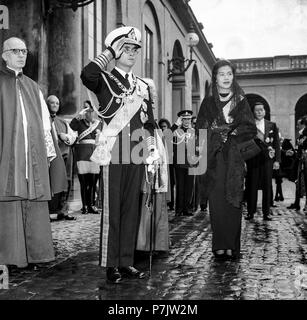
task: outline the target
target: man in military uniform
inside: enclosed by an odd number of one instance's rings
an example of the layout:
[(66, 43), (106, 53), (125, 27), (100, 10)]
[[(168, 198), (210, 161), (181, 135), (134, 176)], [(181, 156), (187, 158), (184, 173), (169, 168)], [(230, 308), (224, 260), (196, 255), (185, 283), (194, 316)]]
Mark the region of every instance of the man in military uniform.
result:
[[(105, 124), (99, 137), (98, 145), (93, 154), (91, 159), (103, 166), (104, 203), (101, 230), (100, 255), (100, 265), (107, 268), (107, 279), (115, 284), (122, 281), (123, 276), (135, 278), (144, 278), (145, 274), (136, 269), (133, 265), (139, 213), (139, 205), (141, 182), (145, 168), (142, 160), (144, 156), (150, 165), (158, 152), (155, 148), (154, 133), (155, 126), (149, 89), (147, 83), (133, 74), (132, 69), (135, 63), (141, 47), (141, 34), (139, 30), (133, 27), (122, 27), (112, 31), (105, 40), (106, 49), (83, 69), (81, 76), (84, 85), (96, 94), (100, 105), (99, 113), (100, 117), (104, 118)], [(105, 66), (115, 58), (115, 68), (110, 72), (105, 71)], [(146, 142), (146, 147), (137, 153), (141, 141)]]
[(191, 122), (193, 111), (191, 110), (182, 110), (177, 114), (178, 118), (171, 128), (174, 136), (174, 154), (173, 159), (176, 181), (176, 203), (175, 216), (191, 216), (193, 214), (190, 208), (190, 204), (192, 199), (194, 180), (194, 175), (189, 171), (194, 165), (190, 156), (190, 151), (193, 151), (192, 142), (195, 147), (195, 130), (192, 126)]
[(262, 205), (263, 219), (268, 221), (271, 220), (270, 216), (270, 203), (271, 205), (273, 193), (271, 192), (273, 168), (278, 170), (281, 157), (280, 144), (278, 129), (275, 123), (264, 119), (265, 113), (264, 105), (261, 103), (257, 103), (254, 108), (254, 113), (257, 130), (257, 137), (255, 140), (262, 150), (258, 155), (247, 161), (246, 191), (247, 199), (247, 206), (248, 214), (245, 220), (252, 220), (257, 208), (257, 199), (258, 189), (262, 189)]

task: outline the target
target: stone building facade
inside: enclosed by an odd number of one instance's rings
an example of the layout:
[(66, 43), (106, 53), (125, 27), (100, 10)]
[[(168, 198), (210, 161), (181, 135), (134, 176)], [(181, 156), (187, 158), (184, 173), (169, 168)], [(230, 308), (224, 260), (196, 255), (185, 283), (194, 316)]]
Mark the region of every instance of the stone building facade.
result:
[(231, 60), (237, 67), (237, 73), (238, 81), (244, 90), (252, 108), (256, 101), (264, 102), (266, 110), (267, 118), (277, 123), (282, 136), (286, 138), (290, 138), (294, 142), (297, 135), (296, 123), (299, 118), (307, 114), (307, 55), (302, 55), (298, 56), (280, 56), (260, 58), (238, 59)]
[[(170, 121), (175, 121), (177, 112), (185, 108), (192, 109), (196, 114), (210, 81), (211, 71), (216, 59), (211, 49), (212, 45), (208, 43), (202, 31), (202, 26), (197, 20), (186, 0), (62, 0), (1, 0), (0, 4), (7, 7), (9, 12), (9, 28), (0, 30), (0, 46), (7, 37), (16, 36), (24, 39), (30, 51), (24, 72), (39, 83), (45, 95), (54, 94), (60, 97), (61, 103), (61, 113), (69, 117), (76, 113), (84, 100), (89, 98), (89, 94), (82, 85), (80, 78), (81, 68), (104, 49), (104, 38), (114, 28), (127, 25), (135, 26), (141, 30), (143, 41), (143, 49), (134, 70), (141, 77), (152, 78), (156, 83), (158, 94), (158, 107), (155, 111), (155, 118), (167, 117)], [(169, 61), (175, 57), (190, 58), (190, 51), (185, 38), (192, 23), (200, 42), (192, 51), (192, 57), (195, 61), (184, 74), (168, 78)], [(72, 4), (76, 6), (72, 9), (67, 7)]]

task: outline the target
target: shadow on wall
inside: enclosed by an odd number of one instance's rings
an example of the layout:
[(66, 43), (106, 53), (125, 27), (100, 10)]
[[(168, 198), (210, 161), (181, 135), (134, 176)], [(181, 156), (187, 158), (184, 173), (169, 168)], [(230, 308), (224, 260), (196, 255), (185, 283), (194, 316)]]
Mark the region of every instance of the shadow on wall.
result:
[(75, 94), (74, 95), (75, 89), (75, 76), (72, 72), (68, 74), (64, 74), (63, 77), (63, 84), (61, 96), (63, 97), (61, 112), (62, 115), (72, 115), (76, 113), (77, 112), (76, 99), (77, 101)]

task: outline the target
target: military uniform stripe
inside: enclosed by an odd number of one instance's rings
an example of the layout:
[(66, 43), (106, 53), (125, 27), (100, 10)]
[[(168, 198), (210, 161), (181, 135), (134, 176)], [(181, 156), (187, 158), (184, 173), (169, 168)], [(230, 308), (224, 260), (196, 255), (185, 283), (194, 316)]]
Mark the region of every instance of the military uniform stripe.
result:
[(103, 52), (93, 60), (101, 69), (104, 69), (107, 65), (112, 59), (113, 56), (110, 50), (107, 49)]
[(100, 248), (101, 252), (100, 259), (100, 265), (104, 267), (108, 266), (107, 265), (108, 249), (109, 227), (109, 166), (103, 166), (103, 178), (104, 188), (103, 209), (102, 225), (101, 238), (101, 243)]

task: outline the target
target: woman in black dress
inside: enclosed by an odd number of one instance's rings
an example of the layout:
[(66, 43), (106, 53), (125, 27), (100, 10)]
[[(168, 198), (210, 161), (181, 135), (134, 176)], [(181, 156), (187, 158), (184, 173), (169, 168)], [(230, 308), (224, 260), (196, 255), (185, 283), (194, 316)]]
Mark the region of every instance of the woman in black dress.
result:
[(234, 259), (240, 257), (240, 243), (244, 178), (245, 164), (238, 147), (239, 143), (253, 139), (257, 132), (254, 118), (249, 105), (243, 91), (237, 83), (235, 77), (235, 68), (232, 63), (226, 60), (220, 60), (213, 66), (212, 76), (211, 91), (207, 98), (206, 96), (201, 105), (196, 124), (196, 130), (208, 129), (207, 158), (207, 169), (203, 183), (204, 189), (209, 201), (210, 220), (213, 234), (212, 239), (212, 250), (217, 259)]

